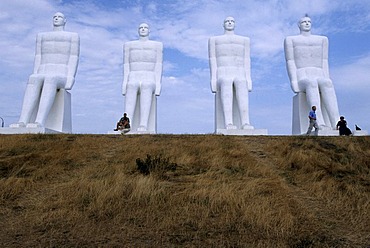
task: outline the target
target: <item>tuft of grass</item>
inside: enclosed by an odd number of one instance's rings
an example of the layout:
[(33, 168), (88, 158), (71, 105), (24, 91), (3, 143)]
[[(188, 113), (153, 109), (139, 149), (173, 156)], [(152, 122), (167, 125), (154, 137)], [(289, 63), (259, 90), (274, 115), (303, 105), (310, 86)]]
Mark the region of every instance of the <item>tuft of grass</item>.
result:
[(164, 178), (166, 172), (171, 171), (171, 172), (175, 171), (177, 167), (177, 163), (170, 162), (169, 158), (165, 157), (164, 158), (161, 154), (153, 157), (150, 155), (148, 153), (146, 159), (143, 159), (137, 158), (136, 161), (137, 168), (140, 173), (144, 175), (155, 174), (157, 174), (160, 178)]

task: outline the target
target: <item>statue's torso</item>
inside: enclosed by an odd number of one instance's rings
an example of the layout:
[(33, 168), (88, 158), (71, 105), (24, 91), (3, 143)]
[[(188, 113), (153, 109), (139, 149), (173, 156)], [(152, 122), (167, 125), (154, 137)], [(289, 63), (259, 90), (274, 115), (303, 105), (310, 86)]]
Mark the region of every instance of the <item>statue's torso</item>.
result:
[(154, 73), (156, 64), (158, 53), (159, 52), (157, 48), (159, 46), (159, 42), (153, 41), (135, 41), (127, 42), (125, 46), (128, 46), (129, 58), (130, 73), (137, 72), (145, 72)]
[(245, 81), (246, 79), (246, 63), (246, 50), (244, 49), (249, 49), (249, 38), (236, 35), (224, 35), (220, 36), (213, 37), (215, 46), (215, 53), (217, 68), (217, 78), (228, 78), (237, 79)]
[(224, 35), (215, 37), (215, 53), (217, 64), (218, 69), (225, 67), (233, 67), (240, 68), (244, 69), (245, 65), (245, 49), (250, 49), (245, 45), (248, 38), (236, 35)]
[(68, 69), (68, 62), (71, 54), (71, 50), (72, 40), (73, 36), (78, 34), (63, 31), (57, 32), (51, 32), (43, 33), (39, 34), (41, 45), (41, 61), (40, 65), (38, 69), (38, 73), (43, 74), (58, 74), (67, 75)]
[(312, 35), (307, 37), (300, 35), (291, 37), (293, 45), (294, 59), (297, 69), (310, 68), (318, 68), (322, 69), (323, 67), (324, 51), (325, 53), (323, 44), (325, 37), (321, 36)]

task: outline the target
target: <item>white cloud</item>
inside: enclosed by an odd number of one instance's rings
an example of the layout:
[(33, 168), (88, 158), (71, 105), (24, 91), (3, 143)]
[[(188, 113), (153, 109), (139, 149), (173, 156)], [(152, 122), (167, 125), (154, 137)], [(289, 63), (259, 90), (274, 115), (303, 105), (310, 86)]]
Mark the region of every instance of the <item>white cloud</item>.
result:
[(358, 59), (350, 64), (343, 65), (332, 69), (331, 74), (337, 88), (347, 92), (356, 93), (360, 93), (366, 90), (370, 92), (370, 53)]

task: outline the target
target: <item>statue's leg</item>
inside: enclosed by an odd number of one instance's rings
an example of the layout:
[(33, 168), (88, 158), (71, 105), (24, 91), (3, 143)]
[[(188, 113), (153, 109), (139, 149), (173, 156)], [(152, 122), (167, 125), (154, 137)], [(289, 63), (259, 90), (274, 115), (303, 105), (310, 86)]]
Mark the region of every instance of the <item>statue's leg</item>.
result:
[[(127, 86), (127, 89), (125, 97), (125, 104), (124, 108), (127, 115), (131, 120), (132, 123), (133, 121), (133, 120), (137, 97), (138, 91), (138, 87), (134, 84), (130, 82)], [(131, 125), (132, 127), (132, 124)]]
[(235, 80), (235, 84), (234, 82), (236, 93), (236, 98), (238, 105), (239, 108), (242, 128), (247, 129), (248, 127), (251, 128), (250, 124), (249, 113), (249, 96), (248, 92), (247, 83), (246, 81), (239, 80)]
[(142, 84), (141, 88), (140, 101), (140, 127), (141, 131), (146, 131), (147, 129), (151, 107), (153, 95), (155, 91), (155, 83), (149, 83), (145, 84)]
[(233, 118), (232, 114), (233, 96), (233, 88), (232, 81), (222, 78), (218, 80), (218, 83), (220, 92), (222, 109), (223, 109), (225, 124), (226, 128), (233, 128)]
[(321, 98), (323, 103), (327, 110), (331, 126), (331, 127), (335, 128), (337, 122), (339, 118), (339, 113), (337, 99), (334, 87), (331, 80), (329, 79), (319, 79), (319, 86), (321, 94)]
[(324, 119), (322, 113), (320, 101), (320, 94), (318, 84), (316, 80), (308, 79), (307, 78), (300, 80), (298, 83), (301, 92), (306, 92), (307, 103), (309, 107), (310, 110), (312, 106), (316, 106), (317, 110), (316, 109), (317, 122), (320, 126), (324, 125)]
[(42, 89), (39, 107), (35, 122), (44, 127), (45, 123), (55, 99), (57, 91), (57, 89), (64, 88), (64, 86), (66, 82), (66, 77), (52, 76), (48, 77), (45, 77), (44, 84)]
[(44, 78), (43, 76), (35, 75), (31, 75), (29, 78), (28, 84), (27, 84), (21, 113), (19, 121), (19, 123), (25, 124), (29, 122), (31, 117), (34, 110), (37, 106), (37, 104), (39, 101), (43, 84)]

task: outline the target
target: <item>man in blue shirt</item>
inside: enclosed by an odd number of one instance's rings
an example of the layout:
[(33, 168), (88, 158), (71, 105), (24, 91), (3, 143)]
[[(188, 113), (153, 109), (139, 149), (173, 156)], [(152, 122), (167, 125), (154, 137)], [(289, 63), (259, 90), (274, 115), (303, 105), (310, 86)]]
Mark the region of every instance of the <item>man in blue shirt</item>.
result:
[(316, 112), (316, 106), (312, 106), (312, 110), (309, 113), (309, 126), (306, 134), (309, 135), (310, 135), (313, 128), (315, 128), (314, 135), (317, 136), (318, 134), (319, 127), (318, 126), (316, 119), (316, 115), (315, 110)]

